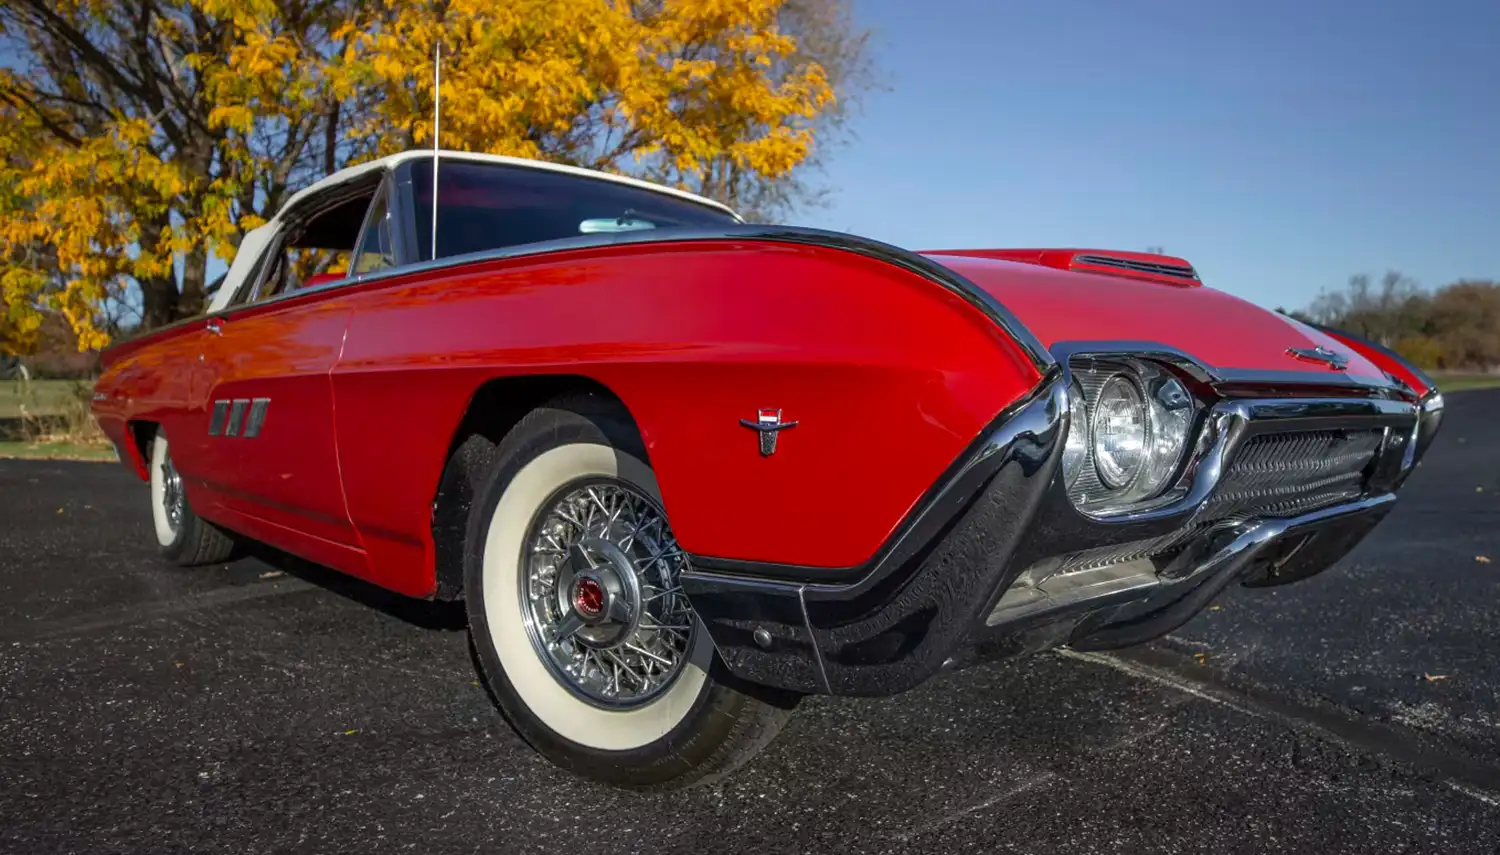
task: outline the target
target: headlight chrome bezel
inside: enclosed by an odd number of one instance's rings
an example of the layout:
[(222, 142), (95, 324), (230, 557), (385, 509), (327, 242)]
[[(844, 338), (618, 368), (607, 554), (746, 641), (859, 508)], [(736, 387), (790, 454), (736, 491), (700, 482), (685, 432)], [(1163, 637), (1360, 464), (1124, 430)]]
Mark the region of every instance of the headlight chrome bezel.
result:
[[(1156, 508), (1178, 499), (1184, 489), (1184, 469), (1205, 404), (1192, 394), (1184, 379), (1168, 365), (1150, 359), (1126, 355), (1100, 354), (1074, 357), (1070, 362), (1070, 399), (1081, 398), (1079, 404), (1070, 400), (1070, 420), (1068, 444), (1075, 452), (1064, 457), (1064, 486), (1075, 507), (1089, 516), (1104, 517)], [(1107, 387), (1128, 382), (1143, 410), (1145, 456), (1128, 478), (1108, 477), (1102, 472), (1097, 427), (1100, 416), (1098, 404)], [(1081, 440), (1087, 453), (1080, 458), (1075, 449)], [(1080, 422), (1077, 411), (1081, 407), (1086, 417)]]
[(1061, 464), (1065, 486), (1071, 490), (1087, 464), (1092, 454), (1092, 436), (1089, 413), (1086, 403), (1086, 395), (1076, 379), (1070, 382), (1068, 390), (1069, 410), (1069, 429), (1064, 442), (1064, 450)]
[[(1102, 485), (1110, 492), (1128, 492), (1151, 463), (1153, 424), (1147, 397), (1134, 377), (1124, 371), (1111, 374), (1100, 386), (1094, 399), (1090, 418), (1091, 450), (1096, 472)], [(1127, 421), (1131, 423), (1127, 430), (1138, 428), (1138, 437), (1127, 437), (1127, 445), (1139, 445), (1137, 461), (1130, 462), (1120, 459), (1131, 452), (1127, 449), (1112, 451), (1106, 439), (1121, 435), (1113, 432), (1106, 433), (1106, 427), (1116, 421)]]

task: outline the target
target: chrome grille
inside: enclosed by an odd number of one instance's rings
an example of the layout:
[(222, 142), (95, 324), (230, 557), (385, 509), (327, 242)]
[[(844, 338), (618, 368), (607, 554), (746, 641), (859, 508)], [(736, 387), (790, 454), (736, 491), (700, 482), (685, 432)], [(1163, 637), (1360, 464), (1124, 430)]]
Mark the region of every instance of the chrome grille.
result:
[(1385, 433), (1382, 429), (1351, 431), (1332, 430), (1272, 434), (1252, 437), (1239, 448), (1199, 518), (1203, 520), (1223, 521), (1253, 517), (1283, 517), (1301, 514), (1357, 498), (1364, 492), (1365, 471), (1379, 450)]
[(1068, 573), (1100, 567), (1116, 565), (1145, 558), (1157, 558), (1169, 552), (1199, 530), (1197, 526), (1180, 529), (1160, 537), (1065, 554), (1049, 561), (1040, 562), (1037, 566), (1043, 576), (1049, 572)]

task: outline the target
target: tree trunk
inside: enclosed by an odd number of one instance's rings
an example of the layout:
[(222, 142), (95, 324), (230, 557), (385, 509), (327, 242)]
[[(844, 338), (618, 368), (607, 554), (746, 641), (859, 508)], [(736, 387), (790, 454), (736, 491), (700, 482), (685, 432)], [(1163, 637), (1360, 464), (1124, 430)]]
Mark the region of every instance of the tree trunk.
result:
[[(150, 330), (176, 321), (179, 317), (179, 293), (175, 275), (169, 272), (162, 276), (139, 278), (138, 284), (142, 294), (142, 330)], [(142, 221), (141, 245), (142, 251), (157, 254), (164, 248), (161, 236), (170, 229), (170, 221), (164, 214)]]
[(144, 330), (149, 330), (174, 322), (178, 317), (179, 292), (172, 276), (147, 278), (139, 280), (143, 303), (142, 324)]
[(205, 307), (204, 300), (208, 258), (207, 248), (200, 241), (184, 256), (182, 285), (176, 309), (176, 318), (188, 317), (202, 313)]

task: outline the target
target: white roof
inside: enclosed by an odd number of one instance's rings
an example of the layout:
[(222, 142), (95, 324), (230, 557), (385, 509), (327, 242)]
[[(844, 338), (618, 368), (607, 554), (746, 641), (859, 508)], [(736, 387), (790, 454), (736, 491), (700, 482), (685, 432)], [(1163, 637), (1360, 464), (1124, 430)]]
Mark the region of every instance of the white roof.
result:
[[(445, 150), (439, 150), (440, 165), (444, 161), (499, 164), (536, 169), (604, 180), (674, 196), (716, 208), (733, 216), (738, 216), (732, 209), (714, 200), (668, 186), (616, 174), (532, 159), (480, 153)], [(376, 170), (394, 168), (403, 162), (432, 159), (432, 149), (406, 151), (345, 168), (296, 193), (284, 203), (272, 221), (280, 220), (282, 214), (308, 195), (326, 187), (343, 183)]]
[(276, 232), (277, 226), (270, 222), (249, 231), (243, 236), (230, 266), (219, 288), (215, 293), (207, 311), (211, 313), (219, 312), (227, 306), (234, 295), (243, 285), (255, 263)]
[[(268, 223), (245, 234), (225, 278), (207, 310), (211, 313), (223, 310), (244, 282), (256, 259), (284, 223), (284, 215), (307, 196), (329, 187), (344, 183), (378, 170), (391, 169), (406, 161), (430, 159), (433, 155), (432, 149), (407, 151), (342, 169), (291, 196)], [(537, 160), (480, 153), (439, 150), (439, 162), (450, 161), (509, 165), (605, 180), (696, 202), (722, 211), (738, 219), (738, 215), (730, 208), (714, 200), (671, 187), (615, 174)]]

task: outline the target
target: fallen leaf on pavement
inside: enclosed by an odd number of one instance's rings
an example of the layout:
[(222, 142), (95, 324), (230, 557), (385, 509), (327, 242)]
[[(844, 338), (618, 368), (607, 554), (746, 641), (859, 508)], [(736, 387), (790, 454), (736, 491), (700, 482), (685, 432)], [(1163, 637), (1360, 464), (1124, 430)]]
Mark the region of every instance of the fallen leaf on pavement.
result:
[(1200, 664), (1204, 664), (1206, 661), (1206, 654), (1201, 652), (1193, 654), (1195, 660)]
[(357, 734), (359, 730), (348, 730), (343, 733), (345, 736)]
[(1424, 678), (1428, 681), (1433, 681), (1449, 679), (1447, 675), (1433, 675), (1424, 673)]
[(1209, 611), (1217, 611), (1222, 609), (1222, 605), (1214, 604), (1209, 607)]

